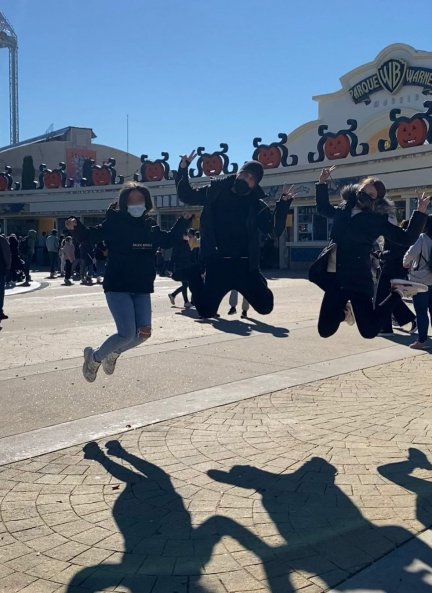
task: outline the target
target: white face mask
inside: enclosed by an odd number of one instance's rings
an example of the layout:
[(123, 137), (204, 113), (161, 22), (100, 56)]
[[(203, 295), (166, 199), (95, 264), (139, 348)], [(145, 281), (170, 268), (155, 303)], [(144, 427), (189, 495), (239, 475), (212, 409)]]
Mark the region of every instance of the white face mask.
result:
[(145, 204), (140, 204), (142, 205), (129, 205), (127, 209), (128, 209), (128, 213), (133, 217), (137, 217), (135, 218), (141, 217), (144, 213), (146, 209)]

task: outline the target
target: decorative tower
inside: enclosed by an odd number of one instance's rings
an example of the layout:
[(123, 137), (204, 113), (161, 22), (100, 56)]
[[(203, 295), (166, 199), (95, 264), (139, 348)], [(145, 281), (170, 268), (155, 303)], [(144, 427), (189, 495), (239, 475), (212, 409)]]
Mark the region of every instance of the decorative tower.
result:
[(0, 48), (7, 48), (9, 51), (9, 89), (10, 111), (10, 142), (12, 145), (18, 143), (19, 139), (19, 125), (18, 102), (18, 45), (17, 36), (14, 30), (5, 17), (0, 11)]

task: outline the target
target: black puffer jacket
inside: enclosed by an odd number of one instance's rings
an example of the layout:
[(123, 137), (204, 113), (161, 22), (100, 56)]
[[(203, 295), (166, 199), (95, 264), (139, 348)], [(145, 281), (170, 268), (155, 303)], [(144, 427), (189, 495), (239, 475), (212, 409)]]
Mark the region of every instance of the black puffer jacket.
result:
[(74, 234), (74, 238), (77, 242), (88, 241), (94, 244), (104, 240), (108, 250), (108, 260), (103, 285), (105, 291), (140, 293), (154, 293), (154, 280), (156, 275), (155, 264), (155, 254), (158, 247), (167, 248), (172, 247), (175, 240), (182, 236), (188, 227), (189, 221), (180, 217), (170, 232), (162, 231), (159, 226), (156, 226), (154, 220), (145, 215), (139, 218), (134, 218), (126, 212), (122, 212), (114, 209), (109, 209), (105, 219), (102, 224), (95, 227), (86, 227), (79, 222)]
[[(203, 206), (200, 222), (200, 232), (201, 236), (200, 249), (200, 258), (204, 260), (218, 256), (218, 248), (216, 239), (214, 215), (212, 207), (221, 195), (232, 194), (232, 200), (236, 198), (231, 192), (235, 179), (235, 175), (220, 179), (213, 180), (206, 187), (192, 188), (189, 182), (188, 169), (179, 167), (176, 179), (177, 193), (180, 200), (186, 204)], [(263, 199), (265, 195), (262, 189), (258, 184), (254, 189), (250, 198), (249, 212), (246, 220), (248, 240), (248, 252), (250, 269), (258, 269), (260, 258), (260, 245), (259, 232), (268, 235), (280, 236), (286, 227), (286, 218), (292, 201), (278, 201), (273, 215)]]
[(427, 215), (417, 211), (413, 212), (407, 230), (405, 231), (389, 222), (387, 215), (376, 213), (372, 211), (363, 211), (352, 217), (352, 210), (355, 205), (355, 200), (349, 198), (345, 204), (337, 207), (330, 204), (327, 184), (316, 184), (317, 213), (321, 215), (334, 220), (330, 243), (322, 252), (317, 260), (312, 266), (309, 273), (310, 280), (325, 289), (326, 285), (325, 270), (330, 251), (337, 245), (336, 258), (336, 276), (339, 287), (345, 289), (373, 296), (373, 282), (371, 273), (370, 256), (372, 249), (373, 243), (379, 236), (383, 236), (394, 243), (408, 247), (414, 243), (423, 229)]

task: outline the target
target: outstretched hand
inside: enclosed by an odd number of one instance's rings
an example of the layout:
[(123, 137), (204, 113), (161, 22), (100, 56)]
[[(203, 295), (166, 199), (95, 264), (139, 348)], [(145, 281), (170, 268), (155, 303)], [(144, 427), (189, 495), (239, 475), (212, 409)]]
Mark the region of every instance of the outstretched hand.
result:
[(289, 185), (285, 184), (282, 189), (281, 195), (280, 196), (280, 200), (283, 201), (291, 201), (298, 195), (294, 190), (294, 185)]
[(427, 209), (432, 198), (432, 196), (428, 196), (424, 191), (421, 196), (418, 196), (417, 201), (417, 210), (423, 213), (426, 213)]
[(319, 177), (319, 183), (327, 183), (327, 180), (331, 177), (331, 173), (335, 170), (336, 166), (335, 165), (331, 166), (332, 167), (322, 169), (322, 170)]
[(180, 164), (180, 168), (186, 168), (190, 165), (197, 155), (197, 153), (194, 149), (189, 155), (183, 154), (185, 155), (180, 155), (181, 160)]

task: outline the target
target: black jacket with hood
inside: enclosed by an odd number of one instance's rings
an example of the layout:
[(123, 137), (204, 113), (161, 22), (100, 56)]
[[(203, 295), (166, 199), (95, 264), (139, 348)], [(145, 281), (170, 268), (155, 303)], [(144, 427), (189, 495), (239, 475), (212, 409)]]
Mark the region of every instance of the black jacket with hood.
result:
[[(189, 182), (188, 168), (179, 167), (176, 179), (177, 194), (180, 200), (186, 204), (203, 206), (200, 222), (200, 258), (205, 261), (218, 256), (218, 248), (216, 239), (214, 213), (213, 206), (221, 195), (230, 192), (237, 176), (233, 175), (220, 179), (214, 179), (206, 187), (192, 188)], [(280, 236), (286, 227), (286, 218), (291, 204), (291, 200), (277, 202), (274, 214), (263, 200), (265, 194), (261, 187), (257, 185), (250, 196), (250, 206), (246, 222), (247, 228), (249, 264), (251, 270), (258, 269), (260, 260), (260, 230), (263, 234)]]
[(154, 280), (156, 275), (155, 262), (155, 255), (158, 247), (169, 248), (178, 240), (187, 229), (189, 224), (188, 220), (179, 218), (170, 231), (162, 231), (152, 218), (145, 214), (138, 218), (132, 217), (127, 211), (110, 208), (103, 223), (95, 227), (86, 227), (79, 222), (74, 232), (74, 238), (77, 242), (88, 241), (93, 244), (105, 241), (108, 251), (108, 260), (103, 285), (105, 291), (138, 293), (145, 294), (154, 292)]
[(316, 190), (317, 214), (334, 220), (329, 244), (310, 268), (309, 279), (325, 290), (328, 286), (327, 262), (330, 252), (336, 247), (336, 278), (339, 288), (373, 296), (373, 281), (371, 272), (370, 255), (373, 243), (378, 237), (383, 236), (393, 242), (407, 247), (414, 243), (423, 229), (427, 215), (417, 211), (413, 212), (408, 227), (405, 231), (390, 222), (386, 213), (364, 210), (352, 217), (352, 211), (356, 204), (356, 186), (350, 186), (343, 191), (345, 203), (336, 207), (330, 204), (327, 184), (317, 183)]

